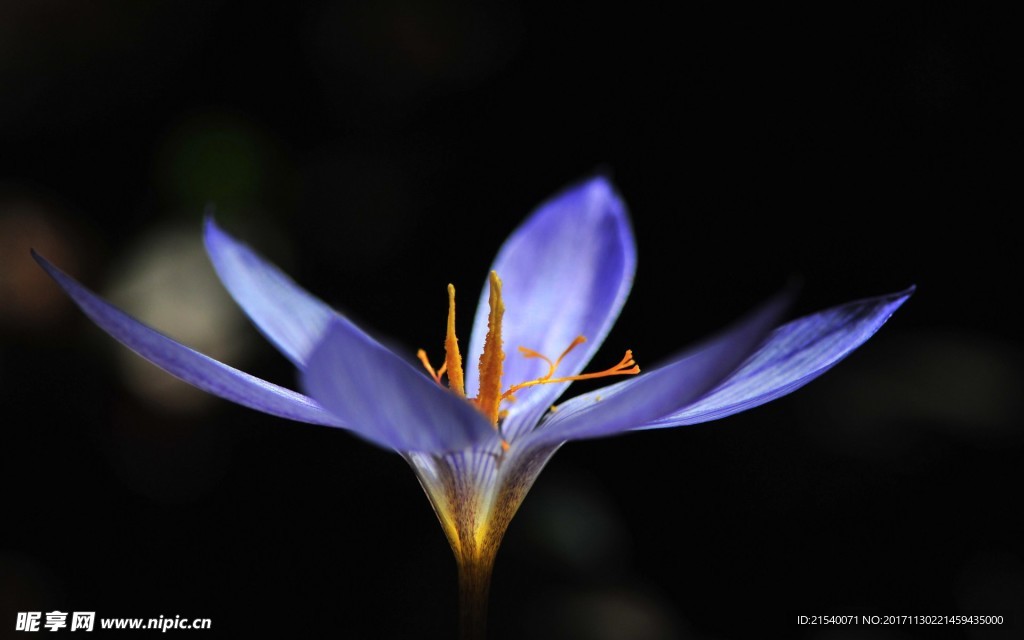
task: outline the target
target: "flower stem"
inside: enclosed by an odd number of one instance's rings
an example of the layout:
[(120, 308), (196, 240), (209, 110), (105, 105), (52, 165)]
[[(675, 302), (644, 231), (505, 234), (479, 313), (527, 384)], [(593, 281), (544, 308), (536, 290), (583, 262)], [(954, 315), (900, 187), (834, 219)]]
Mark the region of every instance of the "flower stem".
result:
[(459, 640), (486, 640), (486, 624), (489, 590), (494, 562), (494, 553), (457, 556), (459, 575)]

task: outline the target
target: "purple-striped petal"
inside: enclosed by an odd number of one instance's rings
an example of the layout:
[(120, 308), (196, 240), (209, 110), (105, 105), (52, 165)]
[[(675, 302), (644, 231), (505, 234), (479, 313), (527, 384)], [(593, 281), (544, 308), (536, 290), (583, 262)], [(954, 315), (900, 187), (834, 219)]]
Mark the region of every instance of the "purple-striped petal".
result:
[(660, 428), (693, 424), (722, 418), (757, 406), (792, 392), (824, 373), (871, 337), (910, 296), (915, 291), (913, 287), (901, 292), (852, 302), (795, 320), (777, 329), (763, 346), (739, 369), (723, 383), (692, 405), (665, 417), (650, 422), (639, 428)]
[(193, 350), (146, 326), (97, 296), (33, 251), (32, 255), (42, 267), (67, 293), (90, 319), (120, 342), (147, 360), (171, 374), (209, 393), (268, 414), (302, 422), (339, 427), (343, 425), (310, 398), (242, 372)]
[(727, 331), (699, 346), (685, 352), (665, 365), (632, 378), (574, 398), (564, 403), (527, 437), (529, 443), (550, 443), (607, 436), (637, 428), (661, 417), (680, 411), (718, 385), (759, 348), (777, 324), (792, 298), (792, 292), (788, 291), (778, 295), (749, 314)]
[[(505, 363), (503, 380), (506, 386), (542, 377), (549, 369), (542, 360), (524, 358), (517, 350), (523, 346), (555, 359), (581, 334), (589, 341), (572, 351), (559, 366), (558, 376), (569, 376), (581, 372), (609, 332), (631, 288), (636, 262), (636, 251), (626, 207), (608, 180), (599, 176), (567, 190), (541, 205), (503, 244), (492, 266), (503, 282)], [(503, 425), (508, 439), (514, 438), (520, 430), (530, 429), (568, 384), (553, 384), (524, 389), (508, 407), (510, 412)], [(487, 327), (488, 293), (485, 286), (476, 314), (466, 368), (467, 394), (477, 393), (478, 378), (474, 360), (482, 351)]]
[(300, 287), (276, 267), (262, 258), (243, 243), (236, 240), (222, 230), (208, 216), (205, 226), (205, 242), (208, 254), (218, 275), (231, 295), (264, 335), (287, 357), (298, 367), (302, 367), (333, 319), (343, 318), (326, 304)]
[(328, 328), (322, 341), (309, 357), (302, 381), (307, 393), (360, 435), (377, 444), (401, 452), (449, 452), (497, 438), (496, 432), (484, 417), (467, 401), (437, 384), (421, 370), (416, 368), (361, 332), (353, 331), (345, 323), (333, 322)]

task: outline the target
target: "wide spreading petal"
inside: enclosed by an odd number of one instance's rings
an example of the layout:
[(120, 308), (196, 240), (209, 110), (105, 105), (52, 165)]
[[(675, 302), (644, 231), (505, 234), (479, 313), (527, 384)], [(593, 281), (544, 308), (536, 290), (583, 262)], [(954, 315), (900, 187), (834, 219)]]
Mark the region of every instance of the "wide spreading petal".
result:
[(401, 452), (449, 452), (498, 438), (496, 432), (485, 418), (469, 402), (437, 384), (430, 377), (363, 333), (351, 331), (346, 324), (335, 321), (330, 324), (321, 343), (309, 358), (301, 381), (306, 392), (359, 434), (377, 444)]
[[(205, 226), (205, 242), (208, 254), (218, 275), (231, 295), (264, 335), (287, 357), (298, 367), (302, 367), (332, 320), (338, 319), (342, 322), (349, 322), (326, 304), (300, 287), (276, 267), (265, 260), (244, 244), (236, 240), (219, 228), (211, 218), (207, 218)], [(350, 323), (351, 330), (358, 330)]]
[(525, 438), (530, 443), (526, 446), (606, 436), (630, 430), (683, 409), (718, 385), (758, 349), (777, 324), (792, 298), (792, 292), (788, 291), (774, 297), (718, 336), (675, 358), (667, 364), (629, 379), (577, 397), (562, 404), (532, 433)]
[(699, 423), (721, 418), (760, 405), (796, 390), (827, 371), (871, 337), (914, 292), (912, 287), (904, 291), (848, 303), (792, 321), (777, 329), (757, 352), (728, 379), (695, 403), (669, 415), (648, 423), (638, 428), (660, 428)]
[(276, 416), (309, 423), (332, 426), (343, 426), (338, 419), (322, 409), (316, 402), (305, 396), (247, 374), (197, 352), (177, 342), (133, 318), (97, 296), (33, 251), (32, 255), (41, 266), (61, 286), (88, 317), (117, 340), (149, 361), (173, 375), (207, 392), (248, 407)]
[[(545, 375), (549, 367), (540, 359), (525, 359), (517, 350), (521, 345), (554, 359), (581, 334), (588, 341), (571, 352), (559, 365), (558, 376), (570, 376), (582, 371), (610, 330), (631, 288), (636, 264), (636, 249), (626, 207), (608, 180), (600, 176), (570, 188), (540, 206), (503, 244), (491, 268), (502, 278), (504, 303), (505, 387)], [(566, 383), (533, 387), (518, 394), (503, 425), (507, 438), (514, 439), (519, 431), (532, 428), (540, 416), (565, 389)], [(468, 354), (473, 358), (482, 352), (487, 326), (488, 305), (486, 289), (478, 305)], [(478, 379), (474, 365), (467, 363), (467, 394), (476, 394)]]

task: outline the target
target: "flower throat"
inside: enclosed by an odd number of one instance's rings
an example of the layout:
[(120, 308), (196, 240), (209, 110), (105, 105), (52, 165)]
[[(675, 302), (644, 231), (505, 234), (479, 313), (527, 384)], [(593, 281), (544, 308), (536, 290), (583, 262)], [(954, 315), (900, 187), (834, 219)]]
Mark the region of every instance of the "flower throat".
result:
[[(640, 372), (639, 366), (634, 361), (631, 350), (627, 350), (619, 363), (604, 371), (555, 378), (555, 373), (562, 360), (575, 348), (587, 340), (583, 335), (577, 336), (555, 360), (524, 346), (517, 347), (523, 357), (541, 359), (548, 364), (548, 372), (539, 378), (514, 384), (502, 391), (503, 362), (505, 358), (502, 335), (502, 321), (505, 307), (502, 297), (502, 283), (496, 272), (492, 271), (489, 276), (488, 317), (488, 329), (478, 366), (479, 376), (479, 391), (476, 398), (469, 399), (497, 430), (499, 421), (508, 411), (500, 409), (501, 401), (515, 401), (515, 394), (522, 389), (533, 386), (599, 378), (617, 375), (634, 375)], [(418, 350), (417, 356), (430, 375), (438, 384), (442, 384), (442, 376), (446, 376), (449, 388), (459, 396), (466, 397), (463, 365), (455, 330), (455, 288), (450, 283), (447, 288), (449, 301), (444, 363), (436, 370), (431, 366), (424, 349)], [(503, 441), (503, 447), (507, 449), (509, 445)]]

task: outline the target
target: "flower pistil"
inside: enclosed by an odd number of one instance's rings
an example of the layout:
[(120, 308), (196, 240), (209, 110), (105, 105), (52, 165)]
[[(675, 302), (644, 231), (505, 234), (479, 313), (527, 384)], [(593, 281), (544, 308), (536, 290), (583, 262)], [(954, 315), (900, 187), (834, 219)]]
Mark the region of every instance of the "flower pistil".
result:
[[(636, 375), (641, 371), (633, 358), (632, 350), (627, 350), (619, 363), (603, 371), (555, 378), (556, 370), (565, 357), (578, 346), (587, 341), (581, 334), (554, 360), (532, 349), (522, 346), (517, 347), (523, 357), (540, 359), (548, 364), (548, 372), (539, 378), (514, 384), (502, 392), (503, 363), (505, 356), (503, 349), (502, 326), (504, 307), (501, 290), (503, 285), (496, 272), (492, 271), (489, 276), (488, 317), (488, 328), (479, 364), (479, 391), (477, 397), (470, 400), (497, 430), (500, 418), (507, 412), (500, 409), (501, 402), (513, 402), (518, 391), (532, 386), (600, 378), (617, 375)], [(449, 305), (445, 346), (445, 362), (435, 371), (423, 349), (418, 350), (417, 357), (432, 378), (440, 385), (442, 376), (447, 375), (449, 388), (459, 396), (465, 397), (464, 373), (455, 328), (455, 290), (453, 284), (448, 284)], [(503, 440), (502, 445), (506, 451), (510, 445)]]

